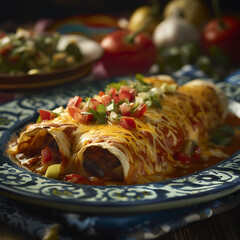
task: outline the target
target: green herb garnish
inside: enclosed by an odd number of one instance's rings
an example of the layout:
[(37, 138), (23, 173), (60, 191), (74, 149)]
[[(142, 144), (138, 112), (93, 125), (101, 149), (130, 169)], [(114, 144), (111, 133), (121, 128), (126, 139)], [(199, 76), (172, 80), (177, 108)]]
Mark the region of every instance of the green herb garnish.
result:
[(218, 128), (211, 132), (210, 139), (211, 142), (217, 145), (220, 145), (225, 146), (230, 144), (231, 142), (231, 137), (234, 136), (234, 129), (228, 124), (226, 124)]
[(93, 114), (93, 121), (97, 121), (100, 124), (105, 124), (106, 122), (107, 117), (106, 108), (104, 104), (101, 104), (97, 106), (97, 110), (95, 110), (91, 108), (88, 109), (87, 113)]
[(123, 80), (119, 82), (114, 82), (107, 85), (105, 89), (105, 92), (108, 92), (111, 88), (115, 88), (115, 89), (119, 90), (121, 86), (126, 85), (128, 85), (126, 80)]

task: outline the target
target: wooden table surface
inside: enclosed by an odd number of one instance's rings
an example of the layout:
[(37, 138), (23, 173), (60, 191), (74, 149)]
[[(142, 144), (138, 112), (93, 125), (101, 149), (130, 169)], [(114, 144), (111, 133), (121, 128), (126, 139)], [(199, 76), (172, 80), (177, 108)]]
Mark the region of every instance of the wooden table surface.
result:
[[(157, 238), (157, 240), (240, 240), (240, 206), (230, 211), (210, 218), (205, 220), (195, 222), (188, 225), (184, 227), (171, 232), (167, 234)], [(38, 240), (36, 239), (29, 239), (28, 237), (12, 231), (12, 229), (1, 224), (0, 227), (0, 240)], [(41, 240), (59, 240), (53, 234)], [(83, 240), (88, 239), (96, 239), (94, 238), (84, 238), (84, 235), (77, 239)]]

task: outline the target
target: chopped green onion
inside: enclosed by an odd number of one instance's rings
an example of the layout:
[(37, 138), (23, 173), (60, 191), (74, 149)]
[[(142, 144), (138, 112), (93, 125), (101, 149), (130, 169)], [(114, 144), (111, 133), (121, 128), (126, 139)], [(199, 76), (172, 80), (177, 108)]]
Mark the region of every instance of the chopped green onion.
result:
[(110, 103), (107, 105), (106, 110), (106, 111), (111, 112), (112, 111), (116, 111), (116, 104), (113, 99), (112, 99)]
[(113, 111), (112, 111), (109, 116), (109, 120), (112, 122), (115, 122), (119, 120), (119, 117), (117, 113)]
[(140, 74), (136, 74), (135, 78), (136, 80), (132, 87), (136, 89), (139, 92), (145, 92), (149, 91), (152, 87), (151, 84), (145, 83), (143, 80), (143, 78), (144, 76)]
[(160, 103), (160, 98), (159, 100), (160, 97), (156, 95), (151, 96), (149, 98), (149, 102), (150, 100), (151, 104), (150, 106), (157, 107), (157, 108), (161, 108), (162, 107)]
[(63, 106), (61, 106), (57, 108), (52, 111), (52, 113), (53, 113), (57, 116), (59, 116), (64, 110)]
[(177, 88), (177, 84), (169, 84), (166, 83), (162, 84), (160, 88), (162, 92), (166, 93), (165, 92), (171, 93), (175, 92)]
[(137, 108), (139, 105), (139, 103), (135, 103), (133, 107), (131, 108), (130, 112), (135, 112)]

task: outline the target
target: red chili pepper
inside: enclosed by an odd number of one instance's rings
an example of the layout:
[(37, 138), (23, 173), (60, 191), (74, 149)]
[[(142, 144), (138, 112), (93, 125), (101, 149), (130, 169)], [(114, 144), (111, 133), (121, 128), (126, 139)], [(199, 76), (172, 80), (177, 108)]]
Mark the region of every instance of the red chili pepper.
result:
[(104, 50), (104, 54), (101, 60), (108, 74), (112, 76), (116, 76), (132, 74), (139, 73), (147, 73), (147, 72), (153, 64), (156, 58), (157, 54), (157, 50), (150, 36), (149, 36), (144, 33), (140, 33), (135, 36), (131, 42), (131, 40), (127, 41), (127, 36), (129, 36), (129, 32), (125, 30), (118, 30), (111, 33), (102, 39), (101, 45)]

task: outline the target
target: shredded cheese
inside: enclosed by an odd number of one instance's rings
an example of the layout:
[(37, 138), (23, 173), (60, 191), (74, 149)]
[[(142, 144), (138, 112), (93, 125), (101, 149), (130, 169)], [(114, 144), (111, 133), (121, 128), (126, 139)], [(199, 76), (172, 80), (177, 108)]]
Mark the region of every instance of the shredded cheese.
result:
[[(199, 85), (194, 85), (194, 87), (189, 84), (178, 88), (174, 93), (165, 94), (161, 101), (161, 108), (148, 108), (145, 114), (140, 118), (135, 118), (136, 125), (136, 129), (130, 130), (123, 128), (118, 121), (111, 121), (111, 119), (105, 124), (90, 123), (84, 124), (73, 119), (68, 113), (66, 109), (59, 114), (59, 116), (51, 120), (28, 126), (27, 132), (32, 131), (37, 128), (51, 127), (47, 131), (56, 139), (61, 153), (68, 157), (69, 160), (65, 167), (65, 173), (78, 170), (83, 172), (84, 151), (91, 146), (100, 146), (106, 149), (117, 157), (123, 166), (124, 177), (127, 184), (141, 182), (146, 178), (152, 179), (152, 175), (166, 176), (172, 172), (174, 167), (180, 164), (173, 156), (175, 150), (179, 148), (184, 139), (188, 139), (196, 141), (199, 145), (206, 144), (206, 140), (209, 130), (217, 126), (221, 123), (222, 109), (215, 91), (212, 87)], [(72, 133), (72, 141), (70, 142), (61, 132), (69, 126), (73, 126), (77, 128)], [(206, 149), (205, 155), (213, 154), (204, 147), (201, 149)]]

